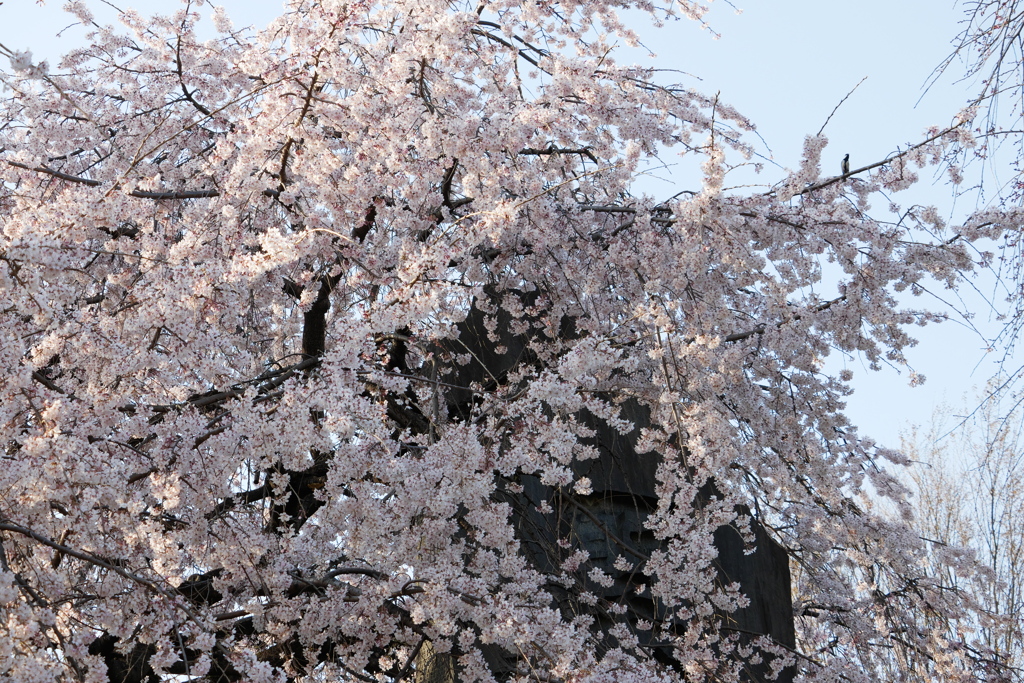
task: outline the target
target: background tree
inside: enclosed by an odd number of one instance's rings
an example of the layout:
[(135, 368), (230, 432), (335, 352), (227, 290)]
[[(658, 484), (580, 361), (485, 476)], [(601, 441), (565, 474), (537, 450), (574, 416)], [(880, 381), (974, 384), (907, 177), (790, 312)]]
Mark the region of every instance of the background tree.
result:
[[(122, 14), (123, 29), (97, 26), (90, 45), (70, 52), (53, 71), (15, 52), (0, 118), (0, 317), (0, 413), (5, 451), (0, 477), (0, 667), (15, 680), (393, 680), (724, 681), (796, 672), (811, 680), (873, 680), (893, 662), (924, 662), (938, 679), (971, 680), (990, 675), (983, 642), (968, 629), (981, 618), (972, 597), (926, 573), (927, 547), (915, 531), (854, 504), (866, 485), (899, 502), (905, 493), (883, 464), (905, 460), (860, 437), (840, 412), (850, 376), (823, 373), (822, 359), (834, 350), (901, 363), (910, 325), (932, 321), (928, 311), (900, 308), (894, 296), (931, 277), (954, 288), (975, 265), (970, 244), (1020, 227), (1017, 210), (992, 210), (949, 228), (930, 209), (872, 216), (871, 199), (910, 187), (916, 171), (971, 137), (960, 121), (847, 178), (820, 175), (821, 136), (807, 138), (801, 167), (760, 195), (724, 191), (731, 164), (745, 161), (748, 121), (716, 98), (657, 82), (653, 72), (616, 63), (614, 44), (636, 40), (614, 13), (626, 3), (295, 2), (263, 32), (238, 32), (216, 11), (217, 40), (197, 38), (195, 2), (166, 18)], [(728, 572), (738, 537), (755, 563), (778, 566), (782, 551), (799, 570), (792, 631), (750, 611), (765, 597), (757, 583)], [(667, 199), (635, 195), (632, 183), (643, 161), (670, 152), (701, 170), (702, 184)], [(702, 9), (686, 2), (639, 8), (661, 21), (677, 12), (699, 19)], [(69, 3), (80, 22), (93, 21), (83, 2)], [(952, 627), (921, 627), (923, 613)]]
[[(947, 572), (946, 581), (952, 584), (963, 584), (965, 579), (951, 570), (944, 556), (951, 553), (972, 552), (992, 571), (972, 577), (971, 591), (996, 619), (981, 626), (985, 642), (998, 657), (1017, 669), (1024, 667), (1024, 589), (1020, 581), (1024, 573), (1024, 453), (1020, 441), (1022, 424), (1019, 410), (1009, 411), (998, 401), (989, 399), (962, 421), (952, 417), (948, 409), (937, 413), (932, 428), (925, 433), (912, 432), (902, 447), (908, 456), (921, 464), (911, 470), (922, 534), (931, 540), (934, 566)], [(993, 381), (986, 395), (999, 386)], [(948, 430), (951, 422), (959, 423), (953, 431)]]

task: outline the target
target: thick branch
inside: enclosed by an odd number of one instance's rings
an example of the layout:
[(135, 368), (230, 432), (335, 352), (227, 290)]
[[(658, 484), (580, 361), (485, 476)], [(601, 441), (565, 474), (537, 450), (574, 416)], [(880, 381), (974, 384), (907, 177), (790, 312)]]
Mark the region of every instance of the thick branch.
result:
[[(887, 164), (894, 160), (902, 157), (919, 148), (931, 143), (964, 125), (968, 121), (963, 121), (950, 127), (903, 151), (891, 155), (880, 161), (862, 167), (804, 188), (796, 193), (797, 196), (809, 193), (844, 180), (850, 177)], [(768, 195), (775, 194), (773, 189)]]
[(340, 278), (340, 274), (333, 277), (325, 277), (321, 279), (321, 285), (317, 298), (309, 309), (304, 315), (302, 342), (302, 353), (310, 358), (319, 358), (325, 352), (326, 338), (326, 317), (331, 305), (330, 295)]
[(570, 154), (577, 154), (586, 157), (594, 163), (598, 163), (597, 159), (590, 150), (590, 147), (574, 148), (560, 148), (553, 145), (544, 149), (526, 148), (519, 151), (519, 155), (535, 155), (540, 156)]
[(207, 117), (211, 117), (212, 113), (195, 99), (192, 92), (187, 89), (184, 80), (183, 67), (181, 57), (181, 36), (179, 35), (177, 39), (176, 50), (176, 63), (177, 73), (182, 92), (186, 100), (190, 102), (195, 108)]
[(100, 181), (80, 177), (64, 173), (44, 166), (32, 167), (13, 161), (6, 161), (8, 165), (26, 170), (48, 174), (54, 177), (71, 182), (79, 183), (91, 186), (98, 186), (102, 184)]
[(128, 580), (136, 583), (155, 593), (173, 600), (173, 595), (153, 581), (128, 571), (117, 565), (88, 552), (75, 549), (47, 538), (26, 527), (6, 521), (0, 521), (0, 531), (8, 531), (25, 536), (66, 555), (74, 557), (117, 574)]
[(220, 196), (220, 192), (216, 190), (171, 191), (162, 192), (135, 190), (129, 193), (129, 195), (138, 198), (162, 200), (176, 200), (189, 199), (212, 198)]
[[(136, 198), (160, 200), (176, 200), (213, 198), (221, 196), (221, 192), (213, 189), (201, 190), (157, 191), (147, 191), (135, 189), (128, 194)], [(11, 166), (35, 172), (43, 173), (65, 181), (82, 184), (92, 187), (103, 185), (101, 181), (68, 174), (45, 166), (31, 167), (21, 163), (7, 160), (6, 163)], [(268, 189), (261, 194), (268, 197), (279, 197), (280, 191)]]

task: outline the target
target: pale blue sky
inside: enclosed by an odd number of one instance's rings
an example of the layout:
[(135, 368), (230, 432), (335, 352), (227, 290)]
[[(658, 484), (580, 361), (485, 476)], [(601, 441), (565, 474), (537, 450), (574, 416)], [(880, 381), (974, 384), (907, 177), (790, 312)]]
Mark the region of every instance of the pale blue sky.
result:
[[(796, 167), (805, 135), (816, 133), (838, 102), (864, 78), (863, 82), (832, 118), (824, 133), (831, 139), (825, 157), (838, 173), (841, 156), (850, 152), (853, 168), (882, 159), (899, 146), (919, 141), (926, 126), (947, 124), (977, 88), (976, 83), (958, 83), (956, 67), (926, 94), (923, 89), (934, 69), (951, 51), (963, 10), (954, 0), (734, 0), (742, 15), (724, 2), (714, 2), (707, 20), (720, 39), (689, 21), (674, 22), (657, 32), (646, 27), (642, 32), (645, 45), (658, 54), (657, 67), (687, 72), (673, 79), (719, 96), (753, 121), (765, 142), (760, 151), (781, 167)], [(955, 404), (976, 385), (982, 385), (996, 369), (982, 339), (953, 322), (917, 330), (921, 344), (907, 355), (915, 369), (929, 378), (921, 388), (909, 388), (906, 376), (889, 369), (873, 374), (858, 358), (844, 363), (854, 371), (856, 391), (847, 410), (862, 433), (894, 447), (908, 423), (928, 423), (934, 405), (946, 401)], [(58, 54), (82, 39), (80, 28), (68, 28), (60, 41), (55, 36), (71, 23), (58, 1), (6, 0), (0, 6), (0, 42), (12, 49), (31, 49), (37, 59), (56, 61)], [(266, 24), (283, 6), (279, 0), (219, 0), (237, 26)], [(912, 198), (897, 196), (899, 204), (935, 203), (956, 220), (971, 206), (955, 207), (949, 199), (950, 189), (941, 181), (918, 190)], [(661, 171), (662, 182), (652, 181), (647, 191), (672, 195), (693, 179)], [(174, 11), (177, 1), (117, 0), (114, 5), (135, 7), (141, 12)], [(995, 334), (980, 296), (968, 303), (979, 312), (976, 323), (990, 334)], [(768, 164), (757, 182), (769, 184), (778, 180), (782, 173)], [(113, 16), (99, 0), (89, 2), (98, 16)]]

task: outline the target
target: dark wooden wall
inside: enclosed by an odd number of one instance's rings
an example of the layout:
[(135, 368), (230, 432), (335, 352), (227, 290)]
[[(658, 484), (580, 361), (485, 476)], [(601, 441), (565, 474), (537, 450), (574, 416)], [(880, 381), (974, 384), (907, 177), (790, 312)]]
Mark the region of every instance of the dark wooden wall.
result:
[[(519, 474), (516, 479), (522, 493), (501, 488), (498, 497), (511, 505), (522, 551), (532, 565), (543, 573), (557, 573), (567, 551), (555, 541), (567, 538), (590, 553), (590, 566), (598, 566), (615, 579), (610, 588), (592, 583), (581, 571), (580, 584), (604, 601), (628, 605), (627, 613), (622, 616), (578, 602), (579, 588), (549, 587), (554, 601), (567, 617), (587, 611), (595, 617), (595, 640), (600, 650), (617, 646), (607, 630), (622, 621), (633, 627), (641, 619), (661, 625), (661, 637), (673, 630), (662, 604), (650, 597), (650, 590), (637, 596), (635, 588), (651, 579), (643, 573), (643, 560), (661, 545), (644, 523), (656, 504), (656, 471), (662, 459), (658, 453), (638, 453), (634, 448), (641, 429), (650, 425), (649, 412), (635, 400), (628, 399), (621, 404), (622, 416), (634, 424), (634, 432), (624, 436), (587, 412), (576, 417), (597, 433), (589, 442), (599, 450), (599, 458), (574, 464), (575, 474), (591, 478), (593, 492), (585, 496), (544, 486), (536, 476)], [(719, 528), (714, 537), (719, 578), (724, 584), (738, 583), (751, 604), (735, 612), (718, 614), (722, 635), (737, 637), (743, 642), (762, 634), (791, 649), (795, 644), (788, 555), (754, 519), (752, 525), (757, 549), (750, 554), (738, 530), (730, 526)], [(500, 309), (493, 317), (499, 341), (488, 340), (484, 313), (475, 308), (459, 328), (459, 338), (445, 344), (444, 352), (471, 354), (474, 360), (465, 365), (448, 363), (440, 378), (454, 386), (478, 385), (488, 390), (506, 381), (511, 371), (523, 364), (540, 365), (530, 347), (531, 337), (543, 332), (512, 333), (513, 319)], [(459, 680), (457, 670), (441, 656), (420, 657), (419, 683), (446, 683)], [(670, 646), (651, 640), (653, 631), (632, 629), (646, 652), (668, 668), (679, 668)], [(474, 394), (453, 388), (446, 395), (449, 420), (470, 419), (473, 409)], [(498, 681), (507, 679), (516, 668), (515, 655), (494, 649), (484, 652)], [(767, 680), (768, 665), (746, 667), (745, 676), (751, 682)], [(564, 319), (556, 326), (567, 340), (578, 336), (575, 321)], [(639, 569), (623, 572), (612, 566), (621, 555)], [(777, 681), (792, 682), (794, 671), (784, 670)], [(700, 491), (703, 500), (714, 493), (713, 482)], [(546, 515), (537, 510), (544, 501), (554, 511)], [(537, 298), (524, 295), (528, 305)], [(751, 512), (743, 507), (738, 512), (747, 516)]]

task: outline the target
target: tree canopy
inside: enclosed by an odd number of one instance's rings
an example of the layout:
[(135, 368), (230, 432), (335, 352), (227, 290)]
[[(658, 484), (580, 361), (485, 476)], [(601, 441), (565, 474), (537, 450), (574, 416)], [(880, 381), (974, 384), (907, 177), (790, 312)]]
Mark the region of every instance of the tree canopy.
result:
[[(801, 165), (760, 194), (724, 190), (728, 170), (748, 157), (751, 123), (716, 96), (661, 82), (661, 74), (617, 62), (615, 44), (637, 38), (616, 12), (636, 8), (658, 22), (704, 12), (696, 3), (391, 0), (385, 3), (294, 0), (265, 31), (236, 31), (218, 10), (215, 40), (197, 37), (198, 0), (163, 18), (122, 12), (120, 28), (103, 26), (51, 68), (13, 52), (0, 111), (0, 421), (4, 451), (0, 477), (0, 671), (18, 681), (205, 680), (398, 680), (428, 675), (427, 651), (452, 663), (444, 675), (462, 681), (726, 681), (775, 674), (825, 681), (874, 681), (880, 672), (913, 671), (964, 682), (1002, 674), (972, 628), (987, 617), (968, 593), (928, 573), (929, 548), (908, 520), (890, 521), (857, 504), (867, 489), (907, 509), (904, 490), (888, 469), (906, 459), (860, 436), (841, 412), (851, 376), (826, 374), (822, 361), (834, 351), (899, 363), (915, 326), (937, 317), (897, 298), (935, 280), (954, 288), (984, 259), (974, 249), (1019, 228), (1024, 216), (1014, 207), (980, 211), (952, 226), (926, 206), (891, 213), (889, 200), (957, 146), (972, 145), (969, 113), (889, 156), (840, 176), (821, 173), (822, 135), (808, 136)], [(780, 547), (793, 567), (794, 639), (729, 627), (752, 599), (716, 565), (722, 528), (737, 530), (750, 553)], [(644, 161), (672, 153), (701, 169), (702, 183), (669, 197), (646, 197), (633, 187)], [(606, 521), (642, 508), (641, 526), (623, 539)], [(583, 526), (617, 551), (594, 558)], [(67, 5), (85, 25), (93, 22), (85, 3)], [(645, 476), (652, 496), (624, 486)], [(977, 571), (966, 559), (950, 557), (962, 574)], [(613, 455), (620, 470), (597, 473)]]

